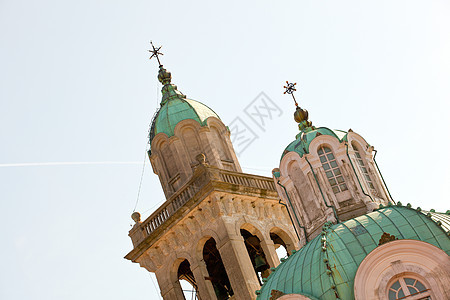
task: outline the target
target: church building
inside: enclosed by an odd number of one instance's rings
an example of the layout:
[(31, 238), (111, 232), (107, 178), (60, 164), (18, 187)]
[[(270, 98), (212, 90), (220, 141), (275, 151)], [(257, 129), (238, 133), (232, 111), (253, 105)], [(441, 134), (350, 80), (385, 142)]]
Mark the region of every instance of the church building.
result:
[[(144, 221), (137, 211), (131, 216), (135, 223), (129, 233), (134, 248), (124, 257), (155, 274), (164, 300), (185, 300), (180, 281), (186, 281), (194, 288), (196, 300), (224, 300), (355, 299), (406, 299), (450, 299), (450, 211), (443, 213), (422, 210), (393, 200), (375, 160), (376, 151), (362, 136), (352, 130), (342, 131), (317, 126), (309, 120), (308, 111), (297, 104), (294, 96), (295, 84), (287, 83), (286, 93), (292, 95), (296, 106), (293, 119), (298, 123), (298, 134), (280, 155), (280, 164), (269, 177), (243, 173), (230, 138), (230, 130), (213, 110), (204, 104), (186, 97), (172, 82), (172, 75), (159, 63), (158, 79), (163, 84), (161, 104), (151, 123), (149, 157), (154, 173), (158, 175), (167, 200)], [(159, 48), (153, 47), (152, 56), (158, 59)], [(285, 257), (279, 258), (280, 249), (284, 249)]]

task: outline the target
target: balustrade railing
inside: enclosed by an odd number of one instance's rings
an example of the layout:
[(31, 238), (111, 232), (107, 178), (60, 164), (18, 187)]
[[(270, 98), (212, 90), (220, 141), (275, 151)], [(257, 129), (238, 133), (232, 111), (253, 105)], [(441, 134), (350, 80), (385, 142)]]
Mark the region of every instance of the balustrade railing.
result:
[(251, 187), (276, 191), (274, 183), (272, 179), (260, 176), (251, 175), (253, 176), (249, 178), (247, 174), (237, 173), (226, 171), (221, 170), (220, 175), (220, 179), (224, 182), (241, 185)]
[[(210, 178), (201, 185), (197, 185), (196, 179), (192, 179), (175, 194), (171, 197), (144, 221), (142, 224), (146, 237), (149, 235), (155, 230), (177, 211), (203, 187), (207, 183), (212, 180)], [(273, 191), (276, 191), (274, 183), (272, 179), (267, 177), (245, 174), (222, 170), (218, 170), (219, 175), (218, 179), (223, 182), (247, 187), (251, 187)], [(205, 168), (205, 172), (209, 172), (209, 168)]]

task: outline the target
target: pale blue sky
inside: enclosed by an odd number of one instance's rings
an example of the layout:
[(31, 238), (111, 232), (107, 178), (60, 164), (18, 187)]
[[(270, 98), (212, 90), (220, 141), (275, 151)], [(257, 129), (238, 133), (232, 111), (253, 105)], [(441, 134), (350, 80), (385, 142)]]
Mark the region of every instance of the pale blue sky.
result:
[[(281, 153), (297, 133), (292, 100), (281, 92), (285, 80), (297, 82), (300, 89), (297, 94), (301, 106), (308, 109), (313, 124), (343, 130), (352, 128), (378, 149), (377, 161), (395, 200), (441, 211), (449, 209), (448, 193), (450, 162), (449, 116), (450, 80), (450, 3), (446, 1), (222, 1), (40, 1), (0, 0), (0, 144), (0, 220), (2, 243), (0, 254), (0, 299), (159, 299), (147, 271), (122, 258), (132, 247), (128, 233), (142, 168), (141, 164), (92, 164), (7, 167), (1, 164), (59, 162), (141, 162), (144, 158), (149, 123), (159, 101), (156, 61), (148, 61), (149, 40), (163, 46), (162, 64), (173, 74), (173, 82), (189, 97), (203, 102), (215, 110), (227, 125), (238, 115), (251, 124), (242, 111), (262, 90), (283, 109), (283, 114), (256, 133), (260, 136), (240, 157), (240, 164), (248, 171), (266, 175), (278, 164)], [(137, 210), (145, 216), (164, 198), (158, 180), (147, 163)]]

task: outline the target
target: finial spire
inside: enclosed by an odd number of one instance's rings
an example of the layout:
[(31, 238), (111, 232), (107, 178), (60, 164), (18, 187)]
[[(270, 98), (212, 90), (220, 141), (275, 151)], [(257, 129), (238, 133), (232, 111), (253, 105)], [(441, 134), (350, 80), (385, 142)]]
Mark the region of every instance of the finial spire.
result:
[(154, 56), (157, 60), (160, 68), (162, 67), (162, 65), (159, 59), (159, 56), (157, 55), (162, 55), (164, 54), (160, 52), (160, 50), (162, 47), (163, 46), (157, 47), (155, 47), (151, 41), (152, 50), (147, 50), (151, 53), (152, 53), (151, 57), (148, 59), (152, 59)]
[(172, 99), (183, 99), (187, 97), (177, 90), (177, 86), (171, 83), (172, 76), (170, 72), (166, 70), (160, 62), (159, 56), (164, 54), (160, 52), (161, 46), (155, 47), (151, 41), (152, 50), (147, 50), (152, 54), (149, 59), (152, 59), (154, 56), (157, 60), (159, 65), (158, 80), (163, 84), (162, 91), (162, 98), (161, 105), (164, 105), (168, 101)]
[(286, 86), (283, 87), (286, 89), (284, 93), (285, 95), (286, 93), (291, 95), (293, 99), (296, 106), (297, 108), (298, 106), (298, 104), (295, 98), (294, 93), (296, 90), (295, 85), (298, 83), (289, 83), (287, 80), (286, 82)]
[(298, 104), (295, 98), (294, 93), (297, 89), (295, 87), (296, 83), (290, 83), (286, 80), (286, 86), (283, 87), (287, 90), (285, 90), (284, 94), (290, 94), (292, 97), (294, 101), (296, 108), (296, 110), (294, 114), (294, 119), (298, 124), (299, 122), (299, 128), (302, 132), (308, 130), (312, 128), (312, 124), (311, 121), (308, 121), (308, 112), (306, 109), (302, 109)]

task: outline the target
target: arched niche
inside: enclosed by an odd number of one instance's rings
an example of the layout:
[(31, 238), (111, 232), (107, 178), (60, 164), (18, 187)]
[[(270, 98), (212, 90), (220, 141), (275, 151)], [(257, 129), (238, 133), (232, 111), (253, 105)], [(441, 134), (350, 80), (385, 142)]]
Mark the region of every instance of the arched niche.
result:
[(288, 166), (295, 161), (296, 162), (297, 162), (299, 166), (303, 169), (302, 163), (301, 160), (302, 160), (300, 156), (297, 152), (291, 151), (284, 155), (280, 163), (280, 172), (282, 177), (284, 177), (288, 176)]
[(224, 161), (231, 160), (231, 156), (229, 152), (229, 150), (226, 144), (226, 140), (224, 138), (224, 133), (219, 128), (214, 125), (210, 125), (210, 132), (212, 136), (213, 144), (214, 147), (217, 151), (221, 160)]
[(366, 150), (370, 150), (368, 148), (369, 145), (365, 139), (360, 135), (354, 132), (348, 132), (347, 136), (347, 140), (349, 144), (350, 144), (354, 142), (358, 143), (361, 149), (363, 149), (365, 153), (367, 153), (366, 152), (370, 154), (371, 153)]
[(230, 132), (228, 128), (224, 125), (222, 121), (214, 117), (209, 117), (207, 120), (207, 125), (210, 130), (208, 134), (212, 141), (211, 148), (217, 155), (220, 161), (223, 168), (234, 171), (241, 171), (230, 139)]
[(228, 129), (221, 120), (215, 117), (209, 117), (206, 121), (208, 127), (215, 127), (225, 136), (229, 136), (230, 134), (229, 130)]
[[(316, 196), (306, 175), (303, 171), (298, 160), (290, 160), (286, 167), (286, 177), (288, 177), (293, 184), (286, 187), (290, 195), (293, 208), (303, 227), (307, 223), (320, 217), (322, 214), (320, 203), (320, 199)], [(287, 200), (285, 204), (290, 204)]]
[(437, 247), (428, 243), (421, 241), (404, 239), (388, 242), (376, 248), (368, 254), (358, 267), (354, 281), (354, 294), (356, 300), (371, 299), (388, 299), (388, 291), (394, 281), (403, 276), (408, 276), (414, 278), (419, 278), (430, 290), (432, 299), (450, 299), (450, 286), (448, 283), (450, 279), (450, 258), (444, 251)]
[(154, 153), (159, 153), (161, 149), (161, 144), (164, 142), (168, 142), (169, 138), (166, 133), (161, 132), (156, 135), (155, 136), (151, 142), (151, 152)]
[(199, 154), (203, 152), (203, 150), (198, 132), (201, 127), (197, 121), (191, 119), (187, 119), (182, 121), (177, 124), (174, 131), (176, 136), (182, 140), (183, 144), (183, 149), (179, 152), (185, 152), (189, 160), (189, 164), (196, 162), (195, 157)]

